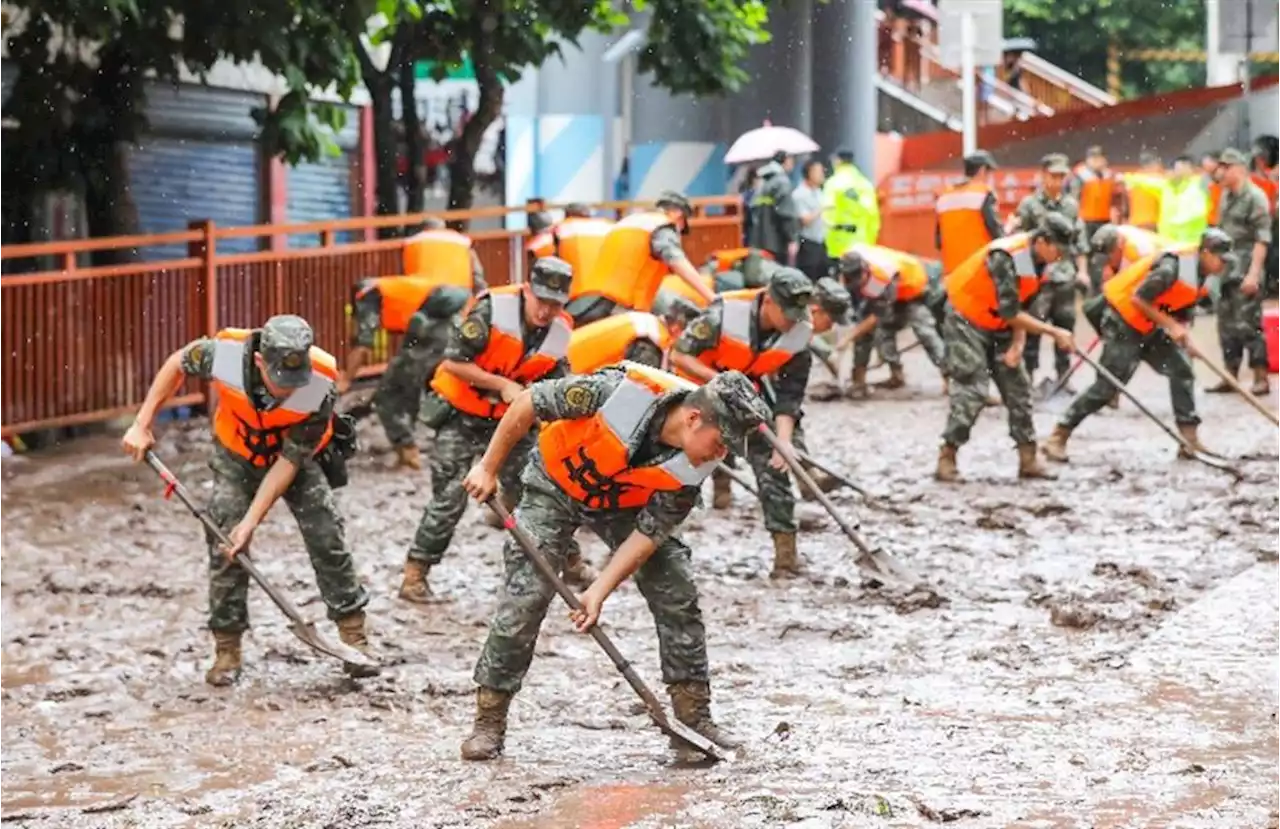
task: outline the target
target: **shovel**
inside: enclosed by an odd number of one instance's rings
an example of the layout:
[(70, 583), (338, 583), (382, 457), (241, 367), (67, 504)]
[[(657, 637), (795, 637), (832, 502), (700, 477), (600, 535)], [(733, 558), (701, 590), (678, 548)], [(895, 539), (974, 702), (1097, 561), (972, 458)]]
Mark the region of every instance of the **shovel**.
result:
[[(378, 663), (366, 654), (350, 646), (328, 639), (319, 632), (314, 623), (306, 620), (287, 598), (266, 581), (246, 553), (241, 552), (234, 559), (264, 591), (290, 621), (289, 629), (295, 636), (314, 650), (354, 665), (377, 668)], [(166, 484), (164, 496), (166, 500), (175, 494), (191, 513), (195, 515), (220, 544), (230, 548), (230, 540), (154, 452), (149, 450), (145, 456), (147, 462)]]
[(790, 447), (784, 445), (773, 431), (763, 422), (759, 427), (759, 432), (776, 452), (781, 455), (799, 481), (810, 491), (858, 550), (859, 554), (854, 563), (867, 577), (881, 583), (894, 583), (899, 586), (910, 588), (920, 584), (920, 580), (909, 570), (878, 547), (873, 548), (861, 536), (855, 527), (839, 514), (835, 506), (794, 456)]
[[(1067, 384), (1070, 378), (1084, 362), (1079, 353), (1067, 371), (1055, 382), (1051, 382), (1047, 377), (1042, 380), (1037, 389), (1041, 403), (1047, 401), (1059, 393)], [(1096, 336), (1083, 352), (1090, 355), (1100, 342), (1100, 337)]]
[(757, 488), (753, 485), (751, 481), (731, 466), (723, 462), (717, 464), (716, 471), (725, 475), (751, 494), (759, 499), (759, 493)]
[(1280, 419), (1275, 412), (1266, 407), (1259, 399), (1240, 385), (1237, 380), (1222, 368), (1211, 361), (1197, 351), (1191, 350), (1192, 356), (1199, 359), (1204, 364), (1225, 383), (1238, 393), (1255, 409), (1274, 424), (1280, 425)]
[[(921, 341), (917, 339), (898, 351), (900, 355), (912, 350), (922, 345)], [(868, 365), (868, 370), (876, 369), (886, 364), (883, 357), (877, 350), (876, 359), (876, 363)]]
[(1086, 353), (1078, 352), (1079, 356), (1097, 371), (1098, 376), (1105, 378), (1110, 383), (1145, 415), (1180, 445), (1186, 454), (1204, 464), (1228, 473), (1238, 481), (1243, 478), (1243, 474), (1223, 460), (1208, 453), (1196, 450), (1179, 434), (1167, 425), (1135, 397), (1117, 377)]
[[(612, 641), (598, 625), (593, 625), (589, 632), (633, 690), (642, 700), (652, 720), (663, 733), (695, 749), (714, 762), (724, 759), (720, 749), (711, 740), (682, 723), (669, 716), (656, 696), (638, 675), (630, 663), (618, 650)], [(535, 541), (516, 521), (513, 515), (495, 498), (491, 498), (485, 503), (500, 519), (527, 557), (571, 609), (581, 610), (582, 606), (577, 597), (539, 550)]]
[(873, 496), (846, 476), (819, 462), (805, 452), (797, 448), (793, 447), (795, 454), (804, 464), (829, 476), (841, 485), (850, 489), (868, 501), (873, 500)]

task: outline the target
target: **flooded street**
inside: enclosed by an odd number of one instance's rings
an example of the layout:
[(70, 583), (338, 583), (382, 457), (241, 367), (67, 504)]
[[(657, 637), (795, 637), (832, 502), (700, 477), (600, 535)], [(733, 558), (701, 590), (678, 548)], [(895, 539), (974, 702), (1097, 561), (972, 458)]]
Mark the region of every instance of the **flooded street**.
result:
[[(917, 351), (906, 355), (909, 388), (866, 402), (810, 403), (805, 423), (810, 450), (879, 496), (873, 506), (842, 490), (834, 500), (860, 520), (862, 531), (929, 581), (944, 599), (936, 608), (860, 586), (845, 537), (814, 503), (801, 505), (806, 579), (780, 585), (768, 581), (771, 547), (752, 497), (738, 487), (729, 514), (699, 511), (681, 533), (694, 552), (711, 655), (715, 714), (748, 741), (735, 759), (707, 769), (675, 769), (665, 739), (648, 722), (632, 693), (591, 639), (572, 632), (559, 603), (549, 613), (524, 690), (514, 700), (504, 759), (464, 765), (457, 755), (474, 713), (471, 674), (501, 577), (502, 532), (483, 526), (473, 504), (433, 581), (452, 601), (422, 609), (394, 599), (404, 554), (430, 490), (426, 474), (394, 471), (374, 421), (362, 423), (363, 452), (339, 498), (358, 568), (374, 596), (368, 609), (374, 650), (389, 666), (379, 678), (356, 682), (293, 638), (262, 592), (254, 589), (242, 682), (227, 690), (203, 683), (213, 649), (206, 624), (205, 551), (197, 524), (145, 466), (132, 466), (106, 436), (5, 462), (3, 494), (3, 805), (5, 822), (31, 827), (468, 827), (501, 829), (709, 827), (1086, 827), (1275, 827), (1277, 800), (1277, 442), (1275, 430), (1237, 398), (1199, 394), (1203, 442), (1239, 463), (1244, 481), (1175, 456), (1176, 445), (1127, 402), (1084, 423), (1058, 482), (1019, 482), (1003, 409), (985, 411), (959, 460), (965, 483), (941, 486), (931, 476), (947, 408), (935, 374)], [(331, 633), (295, 524), (281, 506), (254, 537), (255, 558), (265, 574)], [(635, 587), (627, 585), (604, 608), (605, 627), (646, 680), (661, 690), (652, 620)], [(160, 427), (159, 454), (197, 495), (207, 493), (206, 426)], [(1130, 388), (1171, 424), (1166, 382), (1144, 366)], [(1036, 414), (1038, 434), (1047, 436), (1056, 416), (1052, 408)], [(597, 564), (607, 552), (594, 537), (583, 546)]]

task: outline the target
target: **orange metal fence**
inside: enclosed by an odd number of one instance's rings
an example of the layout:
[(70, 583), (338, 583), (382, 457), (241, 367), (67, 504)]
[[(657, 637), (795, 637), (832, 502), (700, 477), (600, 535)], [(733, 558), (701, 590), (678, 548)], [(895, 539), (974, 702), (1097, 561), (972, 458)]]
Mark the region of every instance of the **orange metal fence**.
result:
[[(0, 276), (0, 334), (4, 349), (0, 362), (0, 430), (6, 435), (50, 427), (95, 422), (126, 414), (139, 406), (154, 375), (169, 354), (191, 340), (229, 326), (252, 327), (276, 313), (297, 313), (313, 323), (319, 345), (344, 360), (351, 332), (347, 311), (352, 285), (365, 276), (399, 274), (403, 238), (372, 240), (375, 228), (418, 224), (426, 215), (357, 218), (305, 224), (218, 228), (211, 222), (194, 223), (189, 231), (158, 235), (4, 246), (0, 260), (54, 259), (60, 269)], [(684, 245), (691, 260), (699, 264), (714, 250), (741, 244), (741, 216), (737, 197), (694, 199), (696, 213)], [(506, 284), (519, 276), (525, 232), (500, 230), (471, 233), (490, 285)], [(187, 258), (96, 267), (79, 267), (79, 259), (96, 251), (146, 248), (187, 244)], [(321, 247), (219, 255), (219, 240), (319, 234)], [(490, 208), (476, 211), (439, 214), (445, 220), (491, 218), (523, 209)], [(190, 381), (170, 405), (188, 405), (203, 401), (200, 384)], [(641, 204), (612, 203), (599, 206), (598, 213), (623, 213)], [(367, 240), (344, 244), (334, 243), (339, 232), (361, 231)]]

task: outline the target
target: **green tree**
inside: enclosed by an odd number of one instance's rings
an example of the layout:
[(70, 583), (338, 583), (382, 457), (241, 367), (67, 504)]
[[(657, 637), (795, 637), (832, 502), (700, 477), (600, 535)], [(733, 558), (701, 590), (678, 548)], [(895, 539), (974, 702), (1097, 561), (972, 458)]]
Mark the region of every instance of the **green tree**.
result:
[[(1004, 25), (1008, 37), (1030, 37), (1038, 42), (1037, 54), (1099, 87), (1106, 88), (1108, 45), (1113, 42), (1122, 50), (1153, 49), (1177, 49), (1196, 50), (1204, 47), (1205, 4), (1196, 0), (1177, 2), (1170, 0), (1004, 0)], [(1204, 64), (1124, 60), (1121, 67), (1122, 97), (1134, 97), (1201, 85), (1206, 81)]]

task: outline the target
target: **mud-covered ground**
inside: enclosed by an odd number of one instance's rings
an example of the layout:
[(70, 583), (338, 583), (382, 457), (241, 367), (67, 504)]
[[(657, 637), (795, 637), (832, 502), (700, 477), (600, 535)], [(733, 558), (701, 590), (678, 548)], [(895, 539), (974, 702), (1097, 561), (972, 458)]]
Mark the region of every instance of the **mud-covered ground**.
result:
[[(710, 769), (673, 769), (668, 750), (608, 661), (555, 610), (548, 617), (526, 688), (514, 703), (505, 759), (465, 765), (456, 756), (472, 716), (471, 672), (499, 581), (501, 537), (470, 509), (437, 582), (454, 601), (424, 610), (394, 600), (404, 550), (429, 492), (425, 475), (391, 471), (387, 454), (365, 453), (340, 499), (360, 572), (371, 589), (372, 640), (390, 666), (381, 678), (355, 683), (294, 639), (261, 592), (254, 591), (244, 679), (235, 689), (211, 689), (201, 681), (210, 657), (202, 541), (195, 524), (146, 469), (120, 461), (113, 440), (101, 436), (5, 463), (3, 493), (3, 820), (34, 827), (662, 827), (905, 827), (947, 822), (973, 827), (1272, 827), (1276, 826), (1277, 432), (1238, 399), (1201, 396), (1205, 442), (1242, 462), (1244, 481), (1175, 457), (1174, 445), (1129, 404), (1087, 422), (1072, 443), (1073, 460), (1058, 482), (1018, 483), (1002, 410), (987, 410), (960, 458), (967, 483), (944, 487), (930, 478), (946, 407), (933, 371), (913, 351), (908, 357), (909, 389), (866, 403), (813, 404), (806, 422), (813, 451), (853, 475), (881, 499), (875, 510), (844, 494), (836, 502), (861, 518), (863, 530), (929, 580), (946, 600), (939, 608), (895, 602), (859, 585), (843, 535), (810, 504), (802, 508), (809, 579), (781, 586), (768, 582), (769, 540), (749, 496), (739, 489), (729, 515), (698, 513), (684, 533), (695, 554), (710, 642), (717, 715), (749, 740), (737, 758)], [(293, 522), (281, 507), (255, 537), (258, 565), (317, 620), (324, 614)], [(605, 607), (606, 626), (647, 679), (659, 683), (652, 624), (640, 596), (628, 585)], [(198, 493), (208, 479), (199, 425), (167, 428), (158, 449)], [(1171, 420), (1165, 382), (1144, 367), (1131, 388)], [(1036, 416), (1042, 435), (1054, 421), (1048, 410)], [(606, 552), (594, 539), (586, 549), (598, 561)], [(382, 443), (370, 422), (365, 444)]]

